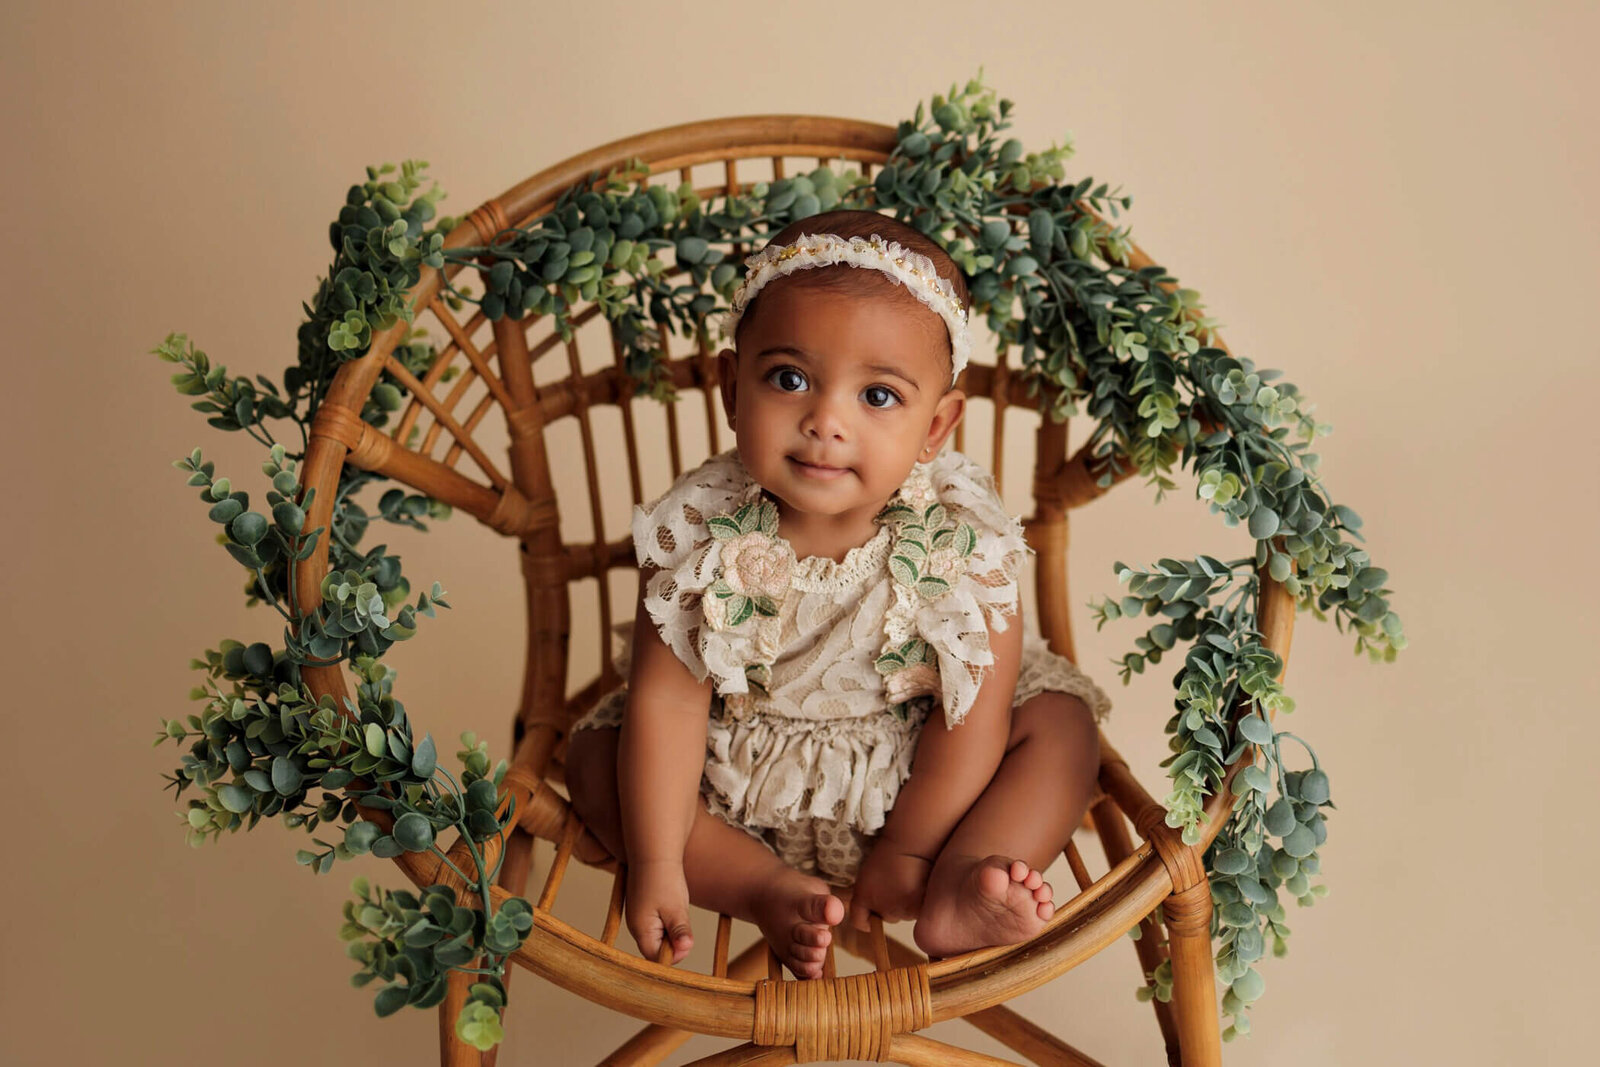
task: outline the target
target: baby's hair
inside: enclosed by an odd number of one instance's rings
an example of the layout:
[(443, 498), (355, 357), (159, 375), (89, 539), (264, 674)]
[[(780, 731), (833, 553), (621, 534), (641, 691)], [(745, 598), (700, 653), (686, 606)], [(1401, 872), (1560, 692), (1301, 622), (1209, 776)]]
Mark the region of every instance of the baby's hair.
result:
[[(969, 302), (969, 291), (963, 273), (939, 243), (912, 227), (888, 215), (872, 211), (843, 209), (816, 214), (793, 222), (772, 236), (767, 245), (783, 245), (793, 242), (802, 234), (833, 234), (843, 238), (867, 237), (875, 233), (912, 251), (929, 257), (939, 274), (949, 282), (964, 308)], [(797, 271), (769, 282), (748, 304), (736, 330), (735, 343), (757, 313), (763, 295), (776, 285), (825, 291), (905, 299), (909, 306), (933, 313), (897, 281), (880, 271), (843, 264)], [(948, 332), (935, 315), (928, 320), (929, 328), (936, 326), (947, 341), (945, 351), (949, 355)]]

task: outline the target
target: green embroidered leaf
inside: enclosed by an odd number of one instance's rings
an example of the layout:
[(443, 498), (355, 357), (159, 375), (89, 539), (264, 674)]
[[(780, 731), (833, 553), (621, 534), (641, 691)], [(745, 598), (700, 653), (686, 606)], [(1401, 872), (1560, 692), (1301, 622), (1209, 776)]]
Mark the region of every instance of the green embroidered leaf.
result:
[(946, 524), (948, 516), (947, 510), (941, 503), (935, 502), (926, 508), (923, 518), (923, 524), (929, 528), (937, 528)]
[(930, 648), (927, 642), (919, 638), (910, 638), (899, 650), (908, 665), (914, 665), (928, 661), (928, 655)]
[(907, 706), (906, 702), (890, 704), (889, 711), (902, 721), (906, 721), (908, 716)]
[(913, 587), (917, 584), (919, 573), (914, 561), (902, 555), (894, 555), (889, 562), (889, 567), (892, 577), (900, 584)]
[(941, 578), (930, 576), (920, 579), (916, 584), (916, 591), (923, 596), (930, 598), (935, 598), (948, 593), (951, 587), (949, 582)]
[(715, 516), (708, 521), (708, 525), (713, 537), (719, 540), (727, 540), (739, 535), (741, 531), (740, 525), (737, 519), (726, 516)]
[(758, 514), (758, 527), (759, 531), (770, 536), (776, 536), (778, 530), (779, 520), (778, 510), (771, 502), (763, 501)]
[(718, 572), (719, 576), (708, 588), (708, 593), (712, 594), (724, 599), (736, 595), (733, 589), (724, 579), (720, 577), (720, 568)]
[(875, 662), (875, 666), (879, 673), (886, 675), (907, 666), (906, 661), (898, 652), (889, 652), (879, 656)]
[(731, 627), (739, 625), (751, 616), (755, 607), (750, 598), (736, 595), (730, 598), (729, 613), (727, 619), (727, 625)]
[(753, 602), (756, 613), (765, 616), (776, 616), (778, 612), (776, 604), (770, 597), (764, 595), (754, 598)]
[(885, 524), (903, 524), (916, 518), (915, 510), (904, 504), (893, 504), (881, 511), (877, 517), (878, 522)]
[(957, 551), (964, 557), (970, 556), (975, 550), (977, 538), (974, 529), (968, 524), (963, 523), (957, 529)]
[(928, 552), (927, 548), (922, 542), (911, 539), (903, 539), (896, 544), (896, 551), (913, 561), (919, 563), (927, 558)]
[(935, 531), (931, 538), (931, 545), (934, 547), (939, 547), (954, 539), (957, 533), (956, 529), (949, 527), (944, 527)]

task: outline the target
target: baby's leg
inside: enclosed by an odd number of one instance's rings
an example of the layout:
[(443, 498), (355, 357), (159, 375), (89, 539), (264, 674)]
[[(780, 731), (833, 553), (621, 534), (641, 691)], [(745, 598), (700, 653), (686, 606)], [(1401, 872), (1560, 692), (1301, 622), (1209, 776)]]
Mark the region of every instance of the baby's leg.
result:
[(983, 946), (1013, 944), (1034, 936), (1053, 914), (1052, 890), (1040, 874), (1065, 847), (1084, 814), (1095, 785), (1098, 767), (1098, 728), (1088, 707), (1077, 697), (1046, 691), (1015, 708), (1006, 753), (997, 773), (946, 842), (930, 874), (923, 909), (912, 933), (917, 945), (933, 956), (948, 956)]
[[(832, 927), (844, 919), (844, 906), (822, 879), (802, 873), (785, 864), (763, 843), (699, 806), (685, 847), (684, 867), (691, 903), (755, 923), (784, 964), (799, 978), (819, 978)], [(603, 728), (575, 732), (568, 741), (567, 783), (574, 807), (587, 828), (615, 856), (624, 856), (616, 778), (619, 729)]]

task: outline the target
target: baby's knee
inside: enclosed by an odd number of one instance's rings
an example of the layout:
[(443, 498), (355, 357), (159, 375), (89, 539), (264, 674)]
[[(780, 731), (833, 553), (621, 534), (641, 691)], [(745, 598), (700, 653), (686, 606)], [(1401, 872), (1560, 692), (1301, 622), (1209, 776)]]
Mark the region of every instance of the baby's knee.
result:
[(1061, 692), (1045, 691), (1026, 701), (1013, 711), (1013, 741), (1030, 737), (1067, 751), (1077, 760), (1097, 765), (1099, 750), (1099, 727), (1092, 710), (1081, 698)]

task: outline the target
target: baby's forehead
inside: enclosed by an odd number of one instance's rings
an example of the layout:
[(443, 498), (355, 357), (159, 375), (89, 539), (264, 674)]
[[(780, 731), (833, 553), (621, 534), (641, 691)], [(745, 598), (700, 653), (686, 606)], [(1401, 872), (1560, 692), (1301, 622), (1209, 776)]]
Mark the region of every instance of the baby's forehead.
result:
[(869, 309), (878, 329), (886, 326), (893, 334), (894, 340), (887, 352), (874, 348), (876, 355), (895, 355), (906, 371), (931, 378), (949, 377), (951, 360), (951, 346), (945, 320), (897, 283), (884, 277), (882, 285), (841, 285), (842, 279), (832, 280), (834, 284), (782, 285), (802, 277), (800, 273), (776, 280), (764, 289), (741, 324), (740, 334), (745, 337), (748, 326), (761, 322), (762, 348), (781, 341), (775, 339), (780, 335), (787, 337), (814, 332), (811, 328), (830, 318), (854, 316)]

